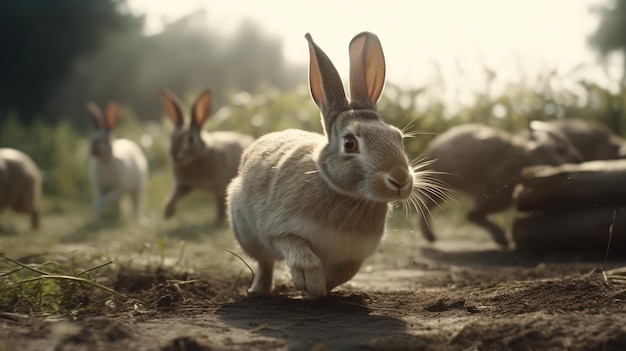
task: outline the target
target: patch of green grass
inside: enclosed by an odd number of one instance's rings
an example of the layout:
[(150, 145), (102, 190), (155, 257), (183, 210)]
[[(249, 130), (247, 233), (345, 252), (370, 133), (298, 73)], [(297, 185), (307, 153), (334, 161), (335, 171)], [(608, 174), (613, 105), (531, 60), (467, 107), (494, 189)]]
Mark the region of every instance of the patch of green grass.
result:
[(102, 305), (103, 299), (108, 299), (111, 295), (124, 296), (99, 282), (98, 276), (113, 262), (109, 261), (86, 269), (79, 269), (74, 257), (57, 258), (39, 263), (28, 263), (0, 254), (0, 311), (5, 312), (44, 316), (56, 315), (65, 316), (73, 316), (86, 313), (98, 308)]
[[(145, 213), (146, 221), (139, 225), (130, 218), (129, 203), (123, 203), (121, 217), (96, 220), (92, 208), (80, 202), (47, 197), (42, 204), (41, 228), (35, 232), (30, 229), (28, 217), (10, 212), (0, 212), (0, 223), (10, 231), (0, 232), (0, 251), (7, 257), (0, 260), (0, 311), (40, 316), (73, 316), (102, 309), (113, 293), (107, 289), (112, 287), (120, 273), (136, 270), (147, 272), (165, 271), (167, 274), (186, 271), (210, 271), (241, 268), (242, 263), (226, 250), (238, 250), (228, 225), (219, 226), (214, 223), (215, 217), (214, 199), (208, 194), (198, 192), (180, 201), (177, 215), (166, 221), (162, 216), (160, 200), (158, 204), (148, 202)], [(119, 296), (115, 298), (117, 304), (123, 303)], [(99, 267), (111, 260), (114, 264)]]

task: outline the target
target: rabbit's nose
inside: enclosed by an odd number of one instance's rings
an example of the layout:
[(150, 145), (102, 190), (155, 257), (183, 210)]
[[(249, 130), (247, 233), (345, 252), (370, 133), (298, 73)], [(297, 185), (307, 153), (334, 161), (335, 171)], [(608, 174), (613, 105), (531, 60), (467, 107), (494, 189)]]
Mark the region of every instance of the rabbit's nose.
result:
[(387, 174), (386, 180), (390, 187), (398, 190), (404, 188), (412, 181), (412, 177), (408, 171), (402, 167), (396, 166)]

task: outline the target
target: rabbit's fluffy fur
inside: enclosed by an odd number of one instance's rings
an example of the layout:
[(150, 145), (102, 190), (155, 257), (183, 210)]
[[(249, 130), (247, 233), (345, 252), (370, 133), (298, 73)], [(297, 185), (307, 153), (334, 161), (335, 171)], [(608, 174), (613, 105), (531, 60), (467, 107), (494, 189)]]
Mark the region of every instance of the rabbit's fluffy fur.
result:
[(384, 85), (385, 69), (383, 52), (377, 36), (364, 32), (354, 37), (350, 44), (350, 76), (351, 101), (347, 101), (339, 75), (329, 59), (307, 34), (310, 52), (310, 73), (309, 80), (312, 98), (321, 110), (325, 135), (292, 129), (264, 135), (246, 149), (242, 158), (239, 175), (229, 184), (227, 199), (229, 214), (235, 235), (243, 250), (258, 262), (258, 271), (248, 292), (259, 294), (271, 292), (274, 261), (284, 259), (289, 267), (295, 288), (310, 298), (317, 298), (350, 279), (356, 274), (365, 258), (374, 253), (384, 232), (391, 202), (408, 200), (413, 191), (414, 175), (403, 149), (403, 136), (400, 130), (383, 122), (375, 107)]
[(217, 131), (209, 133), (202, 130), (202, 126), (211, 113), (211, 93), (207, 90), (201, 93), (192, 107), (190, 123), (185, 124), (179, 100), (173, 93), (163, 89), (162, 96), (164, 105), (169, 117), (176, 127), (171, 136), (170, 147), (170, 159), (172, 163), (174, 179), (174, 186), (166, 205), (164, 213), (165, 218), (169, 218), (175, 214), (177, 201), (195, 189), (210, 192), (215, 195), (217, 212), (216, 223), (223, 223), (225, 219), (225, 204), (226, 188), (229, 182), (236, 176), (241, 155), (244, 149), (254, 141), (253, 137), (239, 133), (227, 131)]
[[(468, 219), (488, 231), (495, 242), (504, 247), (508, 247), (508, 241), (502, 228), (487, 219), (488, 214), (503, 211), (512, 205), (512, 192), (519, 179), (523, 168), (534, 165), (555, 165), (580, 162), (581, 156), (567, 139), (542, 122), (534, 121), (528, 126), (530, 139), (482, 125), (470, 124), (455, 126), (433, 139), (422, 154), (423, 158), (432, 160), (428, 167), (435, 182), (467, 195), (474, 202), (474, 207), (468, 214)], [(435, 237), (430, 226), (430, 209), (446, 198), (436, 193), (421, 197), (424, 210), (419, 216), (419, 222), (422, 233), (427, 240), (434, 241)]]
[(37, 166), (29, 156), (17, 150), (8, 148), (0, 148), (0, 210), (9, 209), (21, 213), (25, 213), (30, 215), (32, 229), (38, 229), (40, 224), (37, 203), (41, 195), (42, 179), (40, 171)]
[(111, 130), (117, 125), (118, 113), (117, 103), (108, 104), (105, 116), (94, 103), (88, 103), (87, 107), (96, 128), (91, 139), (91, 161), (89, 167), (90, 182), (92, 186), (94, 199), (94, 207), (97, 217), (101, 216), (107, 206), (114, 206), (115, 210), (119, 210), (119, 200), (122, 195), (129, 194), (131, 199), (133, 215), (137, 221), (141, 221), (143, 195), (148, 179), (148, 166), (146, 158), (140, 148), (135, 142), (125, 139), (112, 139)]

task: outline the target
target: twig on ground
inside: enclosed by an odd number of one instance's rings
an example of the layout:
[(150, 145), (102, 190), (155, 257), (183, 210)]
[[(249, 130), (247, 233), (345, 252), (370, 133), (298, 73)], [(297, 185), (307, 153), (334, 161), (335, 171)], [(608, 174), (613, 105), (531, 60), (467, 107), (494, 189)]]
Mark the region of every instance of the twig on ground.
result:
[(254, 281), (255, 274), (253, 270), (247, 262), (239, 255), (235, 253), (230, 250), (226, 249), (223, 249), (226, 251), (238, 258), (238, 259), (244, 263), (251, 273), (252, 277), (252, 281)]

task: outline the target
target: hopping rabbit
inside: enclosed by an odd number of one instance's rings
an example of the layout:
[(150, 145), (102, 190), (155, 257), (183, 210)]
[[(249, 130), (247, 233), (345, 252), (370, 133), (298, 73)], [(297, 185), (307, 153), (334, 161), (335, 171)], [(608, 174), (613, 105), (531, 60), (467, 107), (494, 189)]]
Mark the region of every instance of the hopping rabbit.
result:
[(364, 259), (374, 253), (384, 233), (391, 203), (409, 199), (413, 192), (415, 175), (404, 152), (402, 131), (383, 122), (381, 115), (376, 112), (376, 104), (383, 90), (385, 79), (385, 63), (382, 48), (377, 36), (366, 31), (355, 36), (349, 44), (350, 64), (350, 101), (346, 97), (340, 77), (332, 62), (307, 33), (310, 56), (309, 82), (311, 95), (321, 112), (324, 134), (292, 129), (267, 134), (258, 139), (244, 152), (238, 176), (229, 184), (227, 201), (230, 218), (236, 238), (244, 251), (258, 262), (258, 271), (248, 291), (252, 294), (267, 294), (272, 290), (274, 262), (278, 260), (286, 260), (295, 288), (309, 298), (323, 297), (333, 288), (349, 280), (357, 273)]
[(241, 155), (245, 147), (251, 144), (254, 139), (248, 135), (227, 131), (217, 131), (209, 133), (202, 130), (203, 125), (210, 115), (212, 99), (210, 90), (206, 90), (201, 93), (195, 102), (191, 110), (191, 118), (188, 124), (184, 124), (184, 118), (179, 100), (173, 93), (167, 90), (162, 90), (162, 98), (168, 116), (175, 126), (170, 143), (170, 158), (173, 166), (174, 186), (166, 205), (164, 213), (165, 218), (170, 218), (175, 214), (177, 201), (195, 189), (211, 192), (216, 198), (217, 215), (216, 220), (218, 224), (223, 223), (225, 219), (225, 197), (227, 184), (236, 176)]
[(91, 102), (86, 106), (94, 122), (95, 130), (91, 139), (91, 146), (90, 179), (93, 189), (95, 213), (100, 218), (108, 205), (114, 206), (119, 212), (119, 201), (122, 195), (129, 194), (132, 202), (132, 209), (135, 220), (140, 221), (141, 217), (143, 194), (147, 184), (148, 172), (148, 164), (145, 156), (137, 144), (129, 139), (114, 139), (111, 133), (118, 123), (118, 106), (115, 102), (108, 104), (105, 116), (98, 106)]

